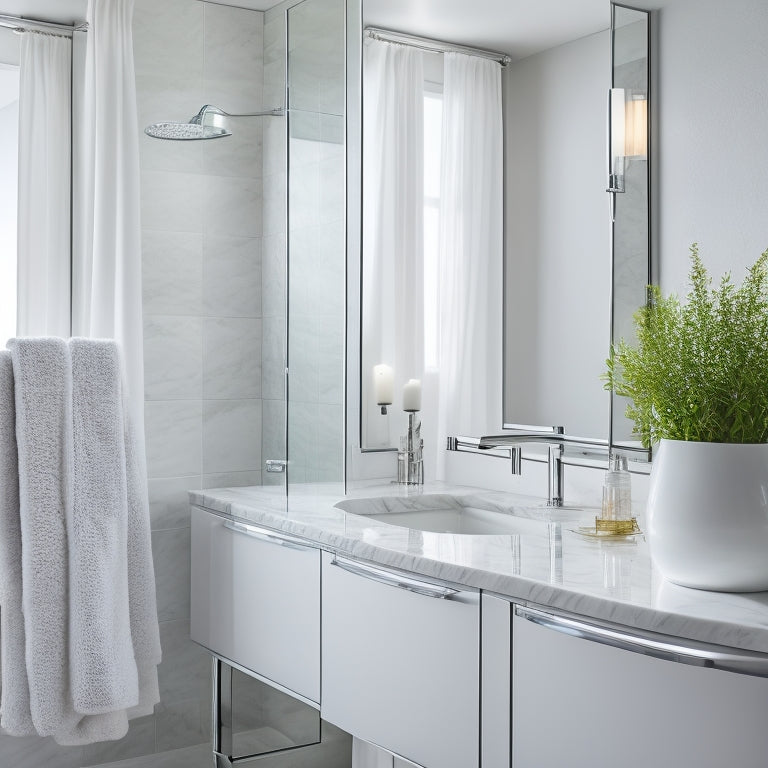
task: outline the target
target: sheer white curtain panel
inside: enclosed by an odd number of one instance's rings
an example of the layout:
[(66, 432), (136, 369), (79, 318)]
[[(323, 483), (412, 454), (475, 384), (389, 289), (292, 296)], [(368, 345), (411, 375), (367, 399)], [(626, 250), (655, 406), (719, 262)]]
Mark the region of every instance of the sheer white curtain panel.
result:
[(134, 0), (89, 0), (87, 15), (89, 26), (86, 55), (82, 131), (78, 137), (80, 165), (78, 169), (78, 246), (73, 255), (73, 334), (80, 336), (116, 339), (121, 349), (130, 412), (140, 447), (144, 446), (143, 415), (144, 392), (139, 144), (132, 34)]
[(69, 336), (71, 327), (70, 310), (71, 239), (70, 235), (71, 143), (71, 64), (72, 46), (70, 38), (46, 33), (23, 31), (20, 41), (18, 207), (17, 336)]
[(440, 283), (440, 359), (438, 391), (437, 479), (445, 479), (446, 460), (445, 437), (456, 434), (477, 435), (501, 427), (502, 374), (503, 180), (503, 145), (501, 67), (497, 62), (459, 53), (446, 53), (444, 59), (444, 89), (439, 257)]
[[(366, 262), (363, 274), (363, 320), (362, 381), (363, 435), (367, 447), (394, 446), (406, 423), (400, 402), (403, 385), (409, 378), (421, 378), (424, 362), (423, 333), (423, 260), (424, 76), (422, 52), (414, 48), (368, 38), (364, 49), (363, 250)], [(372, 390), (372, 368), (381, 362), (394, 368), (394, 401), (389, 418), (381, 416)]]

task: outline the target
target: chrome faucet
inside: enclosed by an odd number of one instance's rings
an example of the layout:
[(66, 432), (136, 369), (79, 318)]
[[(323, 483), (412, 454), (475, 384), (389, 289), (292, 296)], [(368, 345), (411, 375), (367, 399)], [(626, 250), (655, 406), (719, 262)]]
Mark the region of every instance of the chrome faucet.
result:
[[(548, 482), (548, 506), (557, 507), (563, 506), (564, 490), (564, 460), (568, 454), (578, 458), (580, 463), (584, 463), (584, 459), (599, 459), (602, 465), (608, 459), (608, 445), (606, 441), (567, 437), (564, 433), (564, 427), (557, 426), (548, 431), (519, 430), (500, 435), (476, 437), (455, 436), (447, 438), (447, 450), (473, 453), (510, 459), (512, 474), (519, 475), (522, 471), (522, 446), (528, 444), (542, 444), (547, 446)], [(527, 457), (539, 462), (543, 459)]]

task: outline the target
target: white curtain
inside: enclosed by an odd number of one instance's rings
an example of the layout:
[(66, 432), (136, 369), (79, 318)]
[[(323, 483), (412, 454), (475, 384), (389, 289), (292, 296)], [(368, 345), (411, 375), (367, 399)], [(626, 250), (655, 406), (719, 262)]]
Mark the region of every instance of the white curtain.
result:
[(439, 264), (440, 274), (440, 357), (438, 393), (437, 477), (445, 480), (445, 437), (456, 434), (478, 435), (501, 426), (502, 378), (503, 141), (502, 124), (501, 69), (497, 62), (458, 53), (446, 53), (444, 59), (444, 87)]
[(78, 244), (73, 255), (73, 335), (116, 339), (121, 348), (130, 412), (139, 443), (143, 447), (143, 356), (139, 146), (132, 36), (134, 0), (89, 0), (87, 15), (89, 26), (85, 67), (85, 89), (79, 152)]
[[(363, 298), (362, 400), (364, 441), (369, 448), (393, 445), (404, 429), (400, 399), (403, 385), (409, 378), (421, 378), (423, 367), (423, 190), (424, 142), (423, 125), (424, 77), (422, 52), (414, 48), (366, 38), (364, 53), (364, 139), (363, 250), (365, 257), (363, 276)], [(372, 368), (380, 362), (393, 367), (395, 376), (394, 402), (389, 419), (381, 417), (372, 392)]]
[(70, 336), (70, 258), (71, 98), (71, 39), (55, 35), (26, 31), (21, 34), (20, 51), (18, 188), (18, 273), (17, 336)]

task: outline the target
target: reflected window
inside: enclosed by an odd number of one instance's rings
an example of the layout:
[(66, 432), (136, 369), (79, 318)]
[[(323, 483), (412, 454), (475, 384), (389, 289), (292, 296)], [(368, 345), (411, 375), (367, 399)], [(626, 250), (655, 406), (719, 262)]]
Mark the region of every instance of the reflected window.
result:
[(0, 348), (4, 348), (6, 340), (16, 335), (17, 285), (17, 219), (19, 88), (19, 66), (0, 63), (0, 168), (4, 169), (0, 177)]
[(427, 82), (425, 86), (423, 123), (424, 127), (424, 251), (423, 258), (424, 280), (424, 356), (425, 369), (437, 369), (439, 365), (439, 354), (438, 291), (434, 289), (439, 283), (438, 259), (439, 251), (441, 153), (443, 101), (442, 86)]

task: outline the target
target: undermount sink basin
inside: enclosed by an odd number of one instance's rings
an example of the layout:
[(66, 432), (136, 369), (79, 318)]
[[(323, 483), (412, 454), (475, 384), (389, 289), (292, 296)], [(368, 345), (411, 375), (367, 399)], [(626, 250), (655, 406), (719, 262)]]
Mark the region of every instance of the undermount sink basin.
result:
[(391, 525), (427, 532), (472, 535), (509, 535), (541, 531), (543, 526), (552, 521), (548, 516), (519, 516), (507, 511), (487, 509), (470, 504), (462, 504), (462, 498), (434, 495), (427, 495), (413, 498), (383, 497), (368, 499), (346, 499), (334, 505), (346, 512)]

